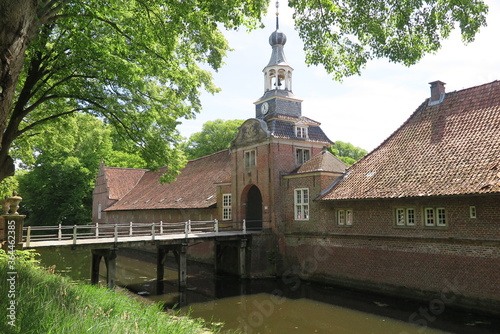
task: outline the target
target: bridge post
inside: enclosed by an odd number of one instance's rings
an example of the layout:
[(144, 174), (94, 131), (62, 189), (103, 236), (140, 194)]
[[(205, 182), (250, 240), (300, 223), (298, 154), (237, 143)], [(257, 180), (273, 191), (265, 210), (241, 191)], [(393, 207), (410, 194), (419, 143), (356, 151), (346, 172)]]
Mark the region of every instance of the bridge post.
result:
[(245, 278), (247, 277), (246, 266), (246, 255), (247, 239), (241, 239), (240, 242), (239, 249), (238, 274), (241, 278)]
[(179, 268), (178, 272), (179, 276), (179, 286), (182, 288), (187, 286), (187, 251), (188, 245), (187, 243), (183, 243), (180, 247), (179, 256)]
[(160, 281), (164, 279), (164, 266), (166, 262), (169, 249), (166, 247), (158, 247), (157, 250), (157, 280)]
[(99, 278), (100, 264), (102, 257), (102, 255), (98, 254), (92, 250), (91, 270), (91, 284), (96, 285), (99, 283)]
[(117, 255), (116, 253), (116, 249), (92, 249), (91, 279), (91, 284), (98, 284), (99, 282), (100, 261), (104, 256), (107, 273), (106, 275), (107, 279), (107, 284), (108, 288), (112, 289), (115, 287), (116, 277), (116, 259)]

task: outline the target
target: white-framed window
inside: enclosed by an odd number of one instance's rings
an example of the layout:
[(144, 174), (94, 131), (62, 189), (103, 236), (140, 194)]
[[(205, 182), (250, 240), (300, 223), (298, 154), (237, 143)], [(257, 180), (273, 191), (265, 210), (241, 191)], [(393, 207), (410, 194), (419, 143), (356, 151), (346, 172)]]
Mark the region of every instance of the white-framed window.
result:
[(102, 205), (100, 202), (98, 205), (98, 211), (97, 213), (98, 217), (96, 217), (100, 220), (102, 217)]
[(295, 189), (294, 194), (294, 210), (295, 220), (309, 220), (309, 189), (307, 188), (301, 188), (299, 189)]
[(222, 203), (222, 219), (225, 220), (231, 220), (232, 218), (232, 195), (230, 194), (223, 194)]
[(245, 151), (244, 154), (244, 161), (245, 167), (252, 167), (256, 166), (256, 152), (255, 150), (251, 150), (249, 151)]
[(475, 219), (477, 218), (477, 213), (476, 206), (470, 206), (469, 209), (470, 218)]
[(337, 210), (337, 224), (341, 226), (351, 226), (353, 223), (353, 211), (350, 209), (341, 209)]
[(445, 208), (437, 208), (436, 210), (437, 222), (437, 226), (445, 226), (447, 225), (447, 221), (446, 212)]
[(448, 221), (447, 218), (446, 209), (441, 207), (437, 207), (439, 208), (425, 208), (424, 211), (424, 220), (425, 226), (447, 226)]
[(415, 224), (415, 209), (413, 208), (396, 208), (395, 214), (396, 220), (396, 225), (399, 226), (414, 226)]
[(305, 149), (300, 148), (296, 149), (296, 161), (297, 165), (301, 165), (307, 161), (310, 160), (310, 151), (309, 149)]
[(425, 226), (435, 226), (435, 215), (434, 208), (425, 208), (424, 210), (424, 214)]
[(308, 138), (308, 128), (303, 126), (296, 126), (295, 129), (295, 133), (298, 138)]

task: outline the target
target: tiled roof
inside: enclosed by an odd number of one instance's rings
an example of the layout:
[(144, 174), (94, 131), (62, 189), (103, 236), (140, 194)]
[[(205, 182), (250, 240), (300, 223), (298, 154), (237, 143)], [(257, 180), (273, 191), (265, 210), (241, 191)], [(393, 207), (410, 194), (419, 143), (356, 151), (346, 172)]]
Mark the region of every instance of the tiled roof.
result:
[[(283, 115), (276, 115), (279, 117), (274, 117), (267, 121), (268, 127), (272, 137), (277, 138), (291, 139), (308, 141), (321, 142), (321, 143), (334, 144), (326, 135), (319, 126), (320, 123), (310, 119), (306, 117), (295, 117)], [(308, 125), (308, 138), (301, 138), (296, 136), (295, 129), (295, 125), (303, 125)]]
[(300, 174), (312, 172), (317, 172), (321, 171), (330, 172), (343, 173), (348, 166), (343, 162), (331, 153), (325, 150), (323, 150), (312, 158), (299, 167), (295, 173)]
[(230, 161), (229, 150), (224, 150), (201, 158), (189, 161), (185, 168), (182, 170), (176, 181), (169, 184), (160, 184), (160, 177), (164, 169), (156, 172), (147, 171), (136, 186), (120, 200), (105, 211), (137, 210), (152, 209), (177, 209), (200, 208), (207, 208), (215, 205), (217, 200), (215, 183), (229, 182), (231, 177), (230, 170)]
[(500, 81), (496, 81), (487, 84), (446, 94), (443, 102), (429, 107), (427, 100), (415, 111), (405, 123), (376, 149), (349, 168), (341, 180), (335, 183), (320, 198), (324, 200), (349, 199), (388, 198), (474, 194), (500, 192)]
[(124, 196), (128, 192), (136, 185), (147, 170), (143, 169), (122, 168), (108, 167), (104, 167), (104, 171), (107, 185), (109, 189), (109, 198), (112, 200), (118, 200)]

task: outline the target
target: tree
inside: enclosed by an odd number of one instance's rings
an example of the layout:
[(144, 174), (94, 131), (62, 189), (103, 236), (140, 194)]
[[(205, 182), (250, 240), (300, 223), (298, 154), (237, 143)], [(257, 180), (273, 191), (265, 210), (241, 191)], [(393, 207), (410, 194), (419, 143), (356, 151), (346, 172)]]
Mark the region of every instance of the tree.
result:
[(192, 134), (186, 142), (182, 143), (181, 147), (184, 151), (189, 159), (193, 159), (201, 157), (229, 148), (231, 141), (236, 137), (239, 127), (245, 120), (229, 120), (225, 121), (221, 119), (218, 119), (214, 121), (209, 121), (203, 124), (202, 131)]
[(456, 26), (460, 28), (462, 39), (465, 43), (472, 42), (479, 29), (486, 24), (487, 5), (481, 0), (462, 1), (412, 0), (318, 0), (289, 0), (289, 6), (295, 9), (294, 18), (299, 35), (303, 40), (307, 64), (323, 65), (328, 73), (332, 73), (335, 79), (340, 80), (345, 77), (360, 73), (368, 61), (377, 58), (385, 58), (392, 62), (399, 63), (409, 66), (418, 62), (424, 55), (435, 52), (441, 48), (441, 41), (447, 38)]
[(329, 147), (329, 151), (336, 156), (341, 160), (348, 165), (351, 165), (368, 153), (367, 151), (359, 147), (356, 147), (352, 144), (340, 141), (336, 141), (334, 144)]
[[(200, 64), (207, 64), (214, 69), (219, 68), (229, 47), (219, 27), (230, 29), (244, 25), (251, 28), (258, 25), (262, 13), (267, 9), (268, 0), (252, 0), (217, 1), (213, 0), (167, 2), (159, 0), (108, 1), (34, 0), (1, 0), (0, 5), (0, 114), (0, 181), (14, 172), (14, 159), (9, 155), (13, 144), (22, 137), (37, 135), (39, 126), (67, 114), (83, 112), (99, 116), (116, 127), (123, 140), (133, 141), (150, 168), (168, 164), (170, 173), (164, 180), (171, 180), (183, 165), (182, 155), (175, 145), (179, 138), (175, 128), (179, 118), (190, 118), (200, 110), (199, 93), (203, 89), (213, 93), (218, 89), (212, 84), (210, 72), (202, 69)], [(333, 1), (291, 0), (288, 5), (294, 8), (296, 25), (305, 44), (307, 63), (321, 64), (338, 79), (358, 73), (369, 59), (384, 57), (410, 66), (426, 53), (438, 50), (442, 39), (447, 37), (455, 24), (459, 25), (465, 42), (471, 41), (479, 28), (485, 24), (486, 5), (481, 1), (447, 1), (425, 0), (418, 1), (372, 0)]]
[(175, 144), (180, 138), (175, 129), (180, 117), (190, 118), (200, 110), (199, 95), (201, 88), (213, 93), (218, 89), (212, 84), (210, 72), (201, 68), (201, 64), (207, 64), (215, 70), (221, 66), (222, 60), (229, 48), (219, 26), (229, 29), (243, 25), (254, 27), (260, 20), (261, 13), (265, 11), (267, 3), (262, 0), (237, 0), (229, 2), (209, 1), (183, 1), (166, 3), (160, 0), (119, 1), (21, 0), (3, 0), (0, 4), (0, 126), (0, 181), (14, 172), (13, 158), (8, 154), (15, 140), (38, 133), (39, 126), (67, 114), (82, 112), (97, 115), (116, 127), (122, 138), (135, 143), (151, 169), (168, 164), (173, 175), (185, 162)]
[(14, 149), (14, 155), (23, 157), (23, 166), (28, 172), (18, 177), (20, 190), (23, 197), (23, 213), (28, 215), (26, 223), (30, 225), (81, 224), (88, 223), (91, 215), (92, 201), (92, 193), (100, 159), (104, 158), (107, 163), (112, 166), (142, 168), (147, 164), (138, 156), (130, 153), (112, 150), (112, 132), (109, 125), (92, 115), (74, 114), (59, 118), (53, 125), (44, 124), (40, 128), (43, 132), (43, 136), (31, 137), (29, 142), (19, 142), (24, 146)]

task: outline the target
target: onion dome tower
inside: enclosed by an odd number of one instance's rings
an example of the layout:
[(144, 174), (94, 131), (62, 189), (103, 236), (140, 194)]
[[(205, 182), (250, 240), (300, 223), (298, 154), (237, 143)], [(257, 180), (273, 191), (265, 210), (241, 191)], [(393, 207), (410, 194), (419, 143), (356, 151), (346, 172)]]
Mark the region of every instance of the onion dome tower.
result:
[(269, 36), (269, 43), (272, 48), (271, 57), (267, 66), (263, 69), (264, 77), (264, 94), (259, 100), (255, 102), (256, 108), (256, 118), (263, 119), (276, 114), (282, 114), (297, 117), (301, 117), (301, 104), (302, 100), (297, 99), (292, 92), (292, 78), (293, 68), (287, 63), (284, 51), (284, 46), (287, 40), (286, 36), (283, 32), (279, 30), (279, 3), (277, 0), (276, 5), (276, 30)]

